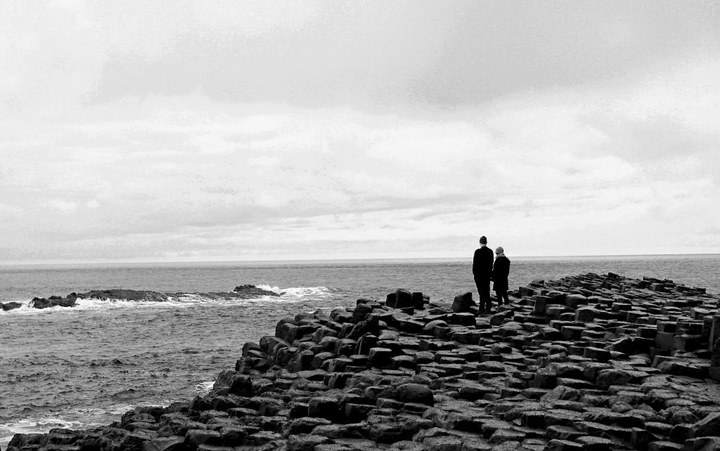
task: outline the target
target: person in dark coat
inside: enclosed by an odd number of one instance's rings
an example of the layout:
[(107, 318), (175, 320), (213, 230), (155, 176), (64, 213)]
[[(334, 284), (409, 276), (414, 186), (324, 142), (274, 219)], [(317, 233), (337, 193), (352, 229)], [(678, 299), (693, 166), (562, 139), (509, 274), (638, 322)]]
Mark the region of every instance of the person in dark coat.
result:
[(479, 314), (490, 313), (491, 309), (490, 284), (493, 268), (493, 251), (487, 247), (487, 238), (483, 236), (479, 239), (480, 247), (474, 253), (472, 270), (475, 282), (479, 295)]
[(495, 252), (496, 256), (492, 272), (493, 284), (493, 289), (496, 293), (496, 296), (498, 301), (498, 305), (509, 304), (508, 291), (508, 279), (510, 264), (510, 260), (505, 256), (503, 247), (498, 247)]

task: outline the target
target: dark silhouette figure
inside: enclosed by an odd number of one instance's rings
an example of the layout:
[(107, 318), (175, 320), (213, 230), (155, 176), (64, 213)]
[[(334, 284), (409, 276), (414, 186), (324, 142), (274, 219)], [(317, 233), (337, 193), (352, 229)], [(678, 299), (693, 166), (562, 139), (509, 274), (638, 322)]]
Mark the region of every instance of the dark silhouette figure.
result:
[(510, 266), (510, 261), (504, 254), (504, 250), (502, 247), (498, 247), (495, 252), (496, 256), (492, 272), (493, 284), (493, 289), (496, 293), (496, 296), (498, 301), (498, 305), (509, 304), (508, 291), (508, 278)]
[(493, 251), (487, 247), (487, 238), (482, 236), (479, 241), (481, 246), (475, 251), (473, 259), (473, 265), (472, 269), (475, 283), (479, 294), (479, 311), (481, 314), (486, 313), (490, 313), (491, 309), (490, 284), (493, 268)]

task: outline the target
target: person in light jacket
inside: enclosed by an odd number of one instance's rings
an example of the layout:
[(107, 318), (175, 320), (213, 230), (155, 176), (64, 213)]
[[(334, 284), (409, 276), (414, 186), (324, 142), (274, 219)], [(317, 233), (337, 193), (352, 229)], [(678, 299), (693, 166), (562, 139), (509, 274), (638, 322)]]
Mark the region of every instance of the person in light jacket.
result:
[(505, 256), (503, 247), (498, 247), (495, 252), (496, 256), (492, 271), (493, 281), (493, 289), (496, 293), (496, 297), (498, 301), (498, 305), (509, 304), (508, 291), (508, 278), (510, 266), (510, 260)]

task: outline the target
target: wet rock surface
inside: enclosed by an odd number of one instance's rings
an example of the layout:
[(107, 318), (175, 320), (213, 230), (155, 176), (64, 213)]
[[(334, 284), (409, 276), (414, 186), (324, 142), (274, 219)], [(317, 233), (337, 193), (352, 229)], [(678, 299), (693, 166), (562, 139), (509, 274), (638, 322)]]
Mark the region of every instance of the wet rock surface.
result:
[(30, 301), (29, 306), (38, 309), (44, 309), (54, 307), (74, 307), (76, 303), (78, 296), (74, 293), (65, 297), (55, 296), (50, 296), (49, 298), (35, 297)]
[(83, 432), (57, 428), (46, 434), (17, 434), (7, 450), (315, 450), (365, 450), (380, 449), (473, 450), (718, 449), (720, 442), (720, 324), (718, 297), (662, 279), (629, 279), (612, 273), (604, 275), (586, 274), (549, 282), (536, 281), (511, 293), (512, 304), (499, 307), (493, 316), (476, 317), (477, 307), (462, 295), (452, 303), (431, 303), (421, 293), (399, 290), (382, 301), (360, 299), (354, 309), (337, 308), (329, 312), (304, 313), (279, 321), (274, 336), (263, 337), (258, 343), (246, 343), (235, 368), (221, 372), (209, 394), (166, 407), (139, 407), (124, 414), (120, 422)]
[(19, 303), (11, 301), (12, 302), (8, 302), (4, 303), (0, 302), (0, 310), (7, 311), (16, 309), (21, 307), (23, 305)]

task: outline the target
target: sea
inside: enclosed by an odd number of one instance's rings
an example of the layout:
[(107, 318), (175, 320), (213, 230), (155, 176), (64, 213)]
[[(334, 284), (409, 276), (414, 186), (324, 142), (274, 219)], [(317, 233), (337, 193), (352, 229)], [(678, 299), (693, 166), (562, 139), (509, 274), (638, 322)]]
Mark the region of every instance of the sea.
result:
[[(56, 427), (85, 428), (118, 421), (122, 413), (139, 405), (166, 405), (207, 393), (219, 372), (234, 368), (243, 344), (274, 333), (276, 321), (304, 312), (354, 306), (358, 298), (384, 299), (387, 294), (401, 287), (429, 295), (432, 301), (451, 301), (456, 294), (475, 290), (468, 259), (188, 263), (0, 266), (0, 302), (22, 302), (22, 308), (0, 313), (0, 448), (4, 449), (14, 433), (44, 432)], [(692, 287), (704, 287), (711, 293), (720, 293), (720, 255), (658, 255), (646, 256), (511, 258), (510, 289), (524, 286), (537, 279), (548, 280), (591, 272), (602, 274), (612, 272), (631, 277), (669, 279)], [(113, 288), (175, 292), (167, 302), (79, 300), (77, 307), (38, 310), (27, 306), (31, 298)], [(244, 300), (216, 300), (198, 293), (231, 291), (244, 283), (281, 293)]]

